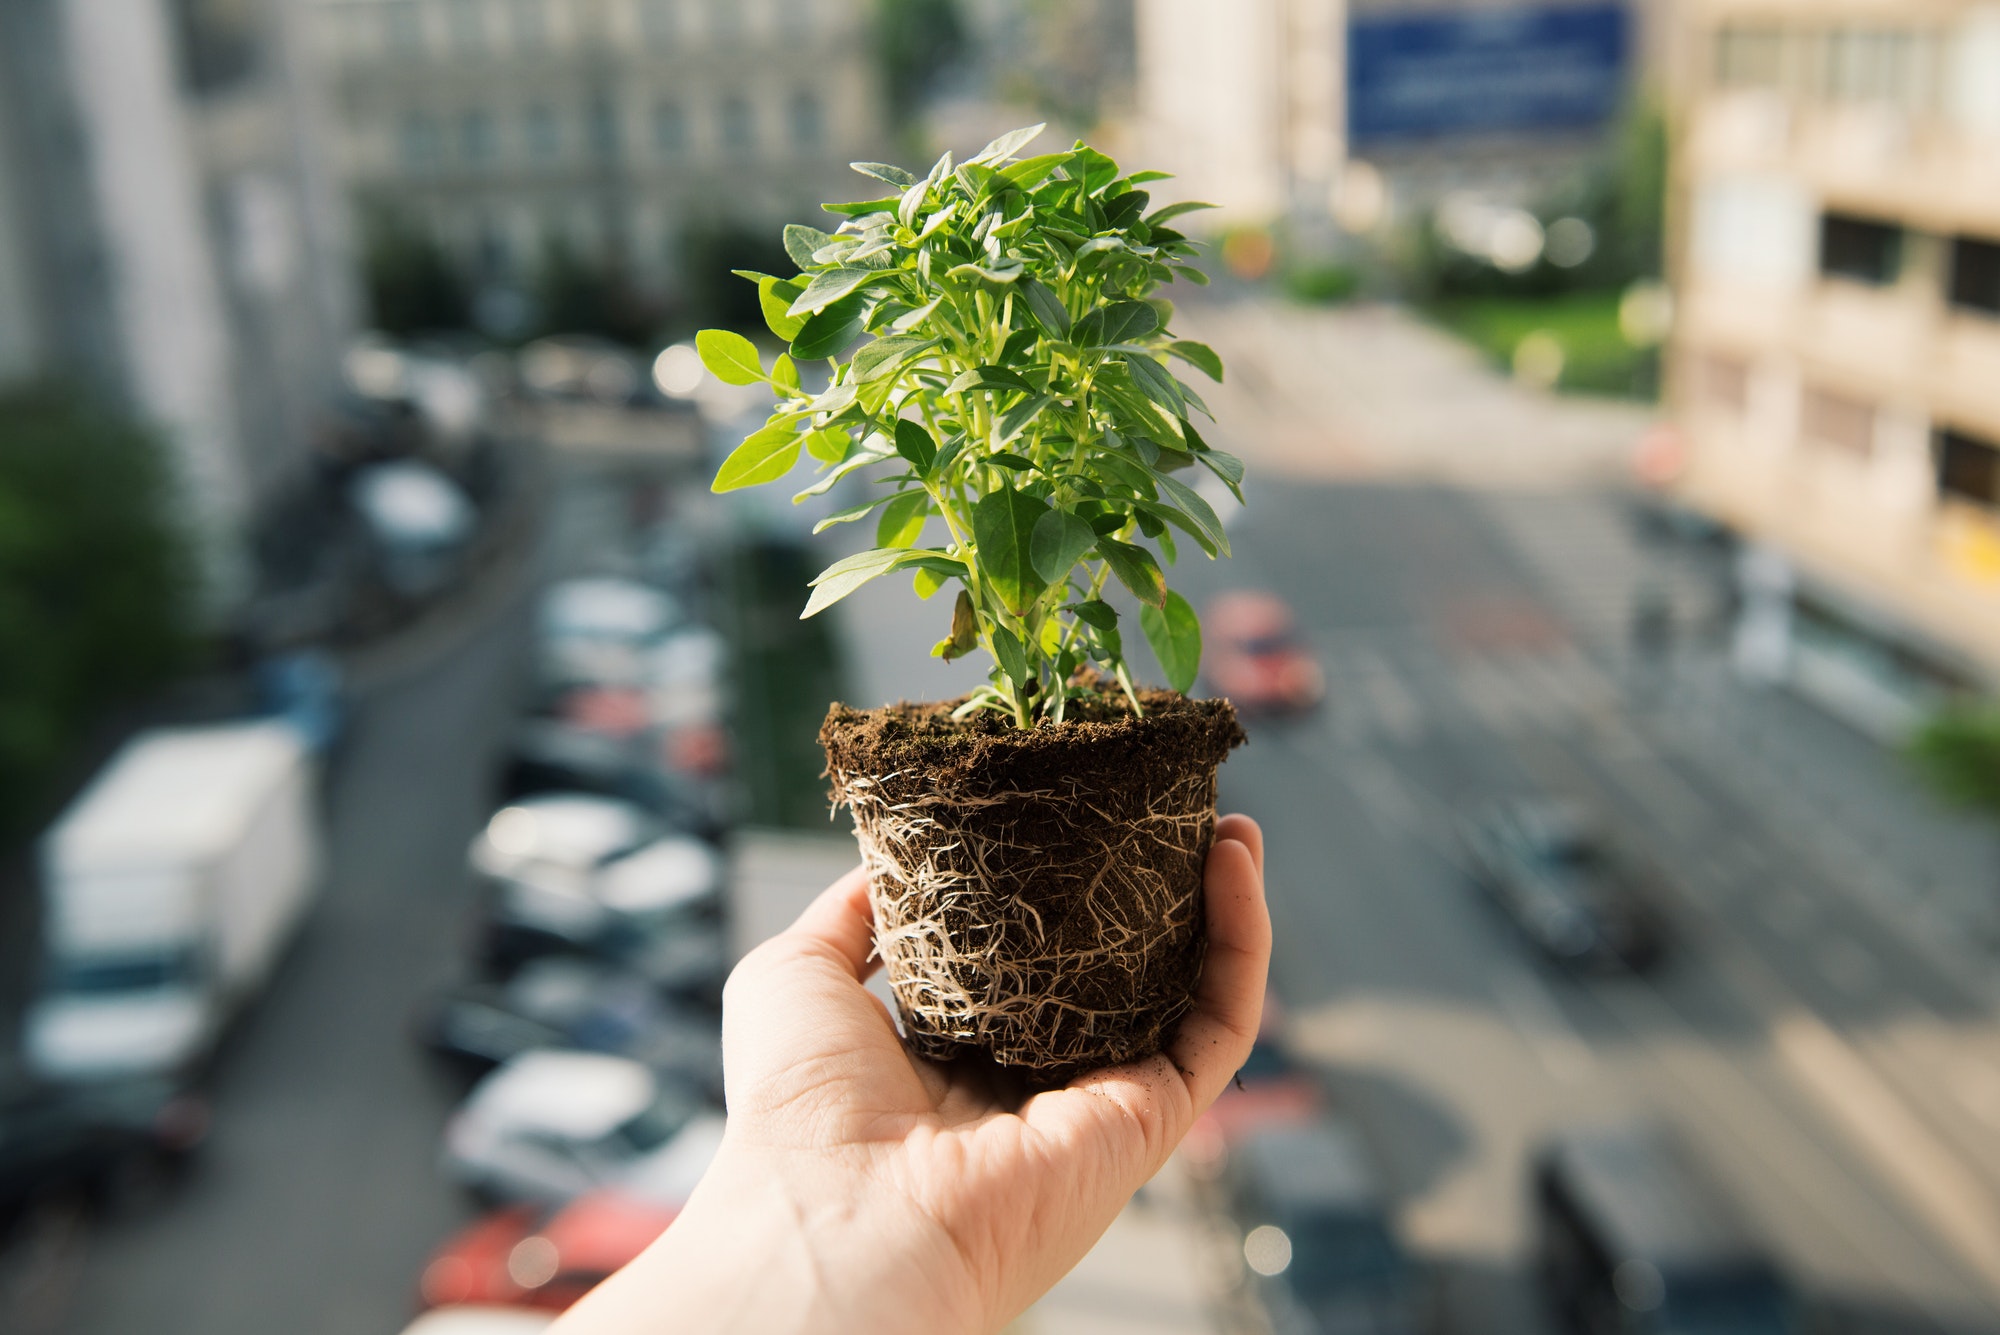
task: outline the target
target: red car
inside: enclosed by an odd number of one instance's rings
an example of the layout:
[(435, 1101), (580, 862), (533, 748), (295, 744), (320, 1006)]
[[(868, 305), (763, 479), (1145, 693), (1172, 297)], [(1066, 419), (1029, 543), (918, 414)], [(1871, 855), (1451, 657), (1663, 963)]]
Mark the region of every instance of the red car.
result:
[(531, 1307), (555, 1311), (567, 1309), (598, 1283), (635, 1258), (671, 1224), (679, 1210), (613, 1189), (593, 1191), (553, 1210), (522, 1205), (493, 1212), (445, 1243), (422, 1273), (421, 1298), (426, 1307), (466, 1304)]
[(1237, 591), (1215, 596), (1202, 619), (1207, 638), (1203, 671), (1214, 692), (1231, 700), (1240, 709), (1253, 712), (1301, 712), (1315, 707), (1325, 694), (1321, 668), (1301, 640), (1292, 614), (1283, 601), (1268, 593)]

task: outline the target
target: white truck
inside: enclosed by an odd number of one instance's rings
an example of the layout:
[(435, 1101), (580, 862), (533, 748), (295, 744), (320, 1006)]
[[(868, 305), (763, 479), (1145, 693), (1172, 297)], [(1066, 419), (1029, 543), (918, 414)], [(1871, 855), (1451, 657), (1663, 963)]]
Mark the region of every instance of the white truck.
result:
[(237, 1008), (258, 991), (307, 907), (320, 879), (322, 855), (314, 767), (300, 734), (283, 722), (263, 721), (151, 731), (129, 742), (48, 831), (41, 846), (44, 956), (40, 990), (28, 1013), (24, 1038), (27, 1063), (46, 1079), (77, 1081), (151, 1074), (186, 1076), (204, 1064)]

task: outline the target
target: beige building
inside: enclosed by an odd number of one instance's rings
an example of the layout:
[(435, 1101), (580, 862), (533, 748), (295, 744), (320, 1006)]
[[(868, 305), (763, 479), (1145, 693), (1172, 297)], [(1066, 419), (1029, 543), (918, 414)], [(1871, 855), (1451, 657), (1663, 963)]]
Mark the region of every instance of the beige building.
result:
[(725, 224), (758, 227), (814, 218), (819, 203), (867, 188), (845, 165), (884, 153), (884, 136), (870, 48), (868, 0), (316, 0), (319, 44), (335, 73), (343, 172), (360, 205), (391, 208), (427, 226), (482, 283), (527, 280), (551, 243), (562, 242), (584, 257), (614, 258), (650, 287), (672, 288), (682, 241), (691, 228)]
[(1688, 450), (1681, 486), (1688, 498), (1771, 549), (1751, 566), (1741, 648), (1747, 665), (1793, 680), (1886, 734), (1897, 730), (1951, 682), (2000, 678), (2000, 4), (1942, 0), (1685, 0), (1670, 203), (1671, 256), (1679, 316), (1670, 359), (1670, 398)]

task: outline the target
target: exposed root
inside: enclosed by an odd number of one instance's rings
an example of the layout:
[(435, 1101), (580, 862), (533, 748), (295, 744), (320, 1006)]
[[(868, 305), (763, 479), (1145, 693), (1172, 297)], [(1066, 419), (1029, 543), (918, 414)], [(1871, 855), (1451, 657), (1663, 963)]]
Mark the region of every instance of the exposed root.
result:
[(1200, 875), (1214, 829), (1216, 756), (1164, 767), (1169, 773), (1064, 774), (1037, 788), (940, 783), (938, 775), (905, 771), (871, 775), (829, 764), (835, 802), (849, 805), (872, 885), (878, 945), (910, 1042), (924, 1056), (946, 1060), (965, 1047), (984, 1049), (1003, 1065), (1026, 1069), (1033, 1084), (1059, 1083), (1073, 1073), (1159, 1051), (1189, 1008), (1205, 945)]

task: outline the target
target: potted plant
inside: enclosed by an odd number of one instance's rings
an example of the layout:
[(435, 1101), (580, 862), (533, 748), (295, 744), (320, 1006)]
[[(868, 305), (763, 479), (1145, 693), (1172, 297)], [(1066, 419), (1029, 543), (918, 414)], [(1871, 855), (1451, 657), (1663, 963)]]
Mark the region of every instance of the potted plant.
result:
[[(1227, 701), (1188, 699), (1202, 647), (1196, 614), (1162, 574), (1186, 543), (1212, 558), (1229, 550), (1222, 522), (1187, 477), (1204, 468), (1240, 499), (1240, 462), (1205, 443), (1191, 419), (1202, 400), (1168, 368), (1174, 358), (1221, 380), (1216, 354), (1168, 333), (1172, 305), (1151, 294), (1180, 275), (1202, 283), (1191, 242), (1168, 223), (1195, 203), (1148, 211), (1147, 172), (1128, 174), (1089, 146), (1017, 159), (1041, 126), (1005, 135), (960, 165), (947, 154), (922, 178), (886, 164), (855, 164), (893, 193), (826, 209), (845, 219), (830, 233), (794, 224), (783, 234), (797, 277), (752, 274), (770, 330), (790, 345), (767, 369), (753, 343), (729, 331), (703, 331), (696, 342), (707, 369), (728, 383), (771, 385), (777, 407), (719, 466), (716, 492), (779, 480), (808, 455), (820, 470), (800, 501), (872, 467), (874, 494), (818, 526), (873, 520), (876, 544), (820, 573), (802, 615), (810, 618), (872, 579), (904, 571), (921, 599), (952, 591), (934, 655), (949, 660), (983, 650), (994, 662), (988, 681), (962, 700), (861, 711), (834, 705), (821, 732), (835, 802), (850, 807), (873, 892), (878, 945), (910, 1045), (935, 1060), (977, 1048), (1041, 1085), (1160, 1050), (1190, 1006), (1203, 955), (1202, 869), (1214, 827), (1216, 768), (1243, 736)], [(1140, 689), (1127, 666), (1124, 621), (1103, 595), (1113, 579), (1128, 592), (1172, 691)], [(833, 367), (826, 389), (807, 388), (798, 363), (826, 359)]]

